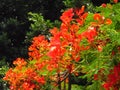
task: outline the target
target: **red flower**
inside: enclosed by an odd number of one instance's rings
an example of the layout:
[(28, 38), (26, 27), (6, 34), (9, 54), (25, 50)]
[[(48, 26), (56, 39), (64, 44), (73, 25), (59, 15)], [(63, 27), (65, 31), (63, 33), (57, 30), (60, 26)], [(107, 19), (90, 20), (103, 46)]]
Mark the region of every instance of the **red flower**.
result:
[(38, 60), (35, 65), (35, 67), (39, 70), (41, 70), (46, 64), (46, 62), (44, 61), (40, 63)]
[(95, 14), (94, 15), (94, 20), (100, 21), (101, 19), (101, 15), (97, 13)]
[(59, 29), (55, 27), (52, 29), (50, 29), (50, 33), (54, 36), (55, 35), (60, 31), (57, 30)]
[(83, 15), (85, 7), (86, 6), (82, 6), (81, 9), (76, 8), (74, 11), (76, 15), (80, 17), (82, 13)]
[(77, 62), (80, 60), (80, 56), (77, 56), (75, 59), (76, 63)]
[(35, 89), (35, 85), (30, 82), (27, 81), (22, 84), (22, 89), (25, 90), (34, 90)]
[(22, 58), (18, 58), (12, 63), (15, 65), (20, 66), (24, 66), (28, 63)]
[(79, 9), (80, 8), (76, 8), (74, 11), (75, 15), (74, 15), (77, 22), (78, 23), (81, 25), (85, 24), (84, 23), (84, 19), (85, 20), (88, 14), (89, 13), (86, 13), (84, 12), (85, 6), (81, 6), (83, 7)]
[(66, 10), (62, 15), (60, 18), (61, 19), (63, 23), (67, 24), (71, 22), (69, 21), (71, 21), (74, 14), (73, 12), (73, 8)]
[(39, 37), (34, 37), (32, 43), (32, 45), (27, 49), (29, 50), (28, 54), (30, 58), (30, 60), (35, 59), (40, 59), (41, 55), (42, 57), (44, 53), (42, 52), (45, 52), (48, 48), (47, 44), (48, 46), (48, 42), (49, 41), (45, 40), (45, 36), (37, 36)]
[(117, 0), (113, 0), (114, 3), (117, 3), (119, 1)]
[(104, 85), (103, 83), (103, 87), (106, 89), (104, 90), (110, 90), (110, 87), (109, 89), (110, 85), (106, 83)]
[(108, 75), (108, 79), (107, 80), (103, 85), (103, 86), (106, 90), (110, 90), (110, 89), (114, 90), (118, 90), (119, 87), (120, 89), (120, 64), (117, 65), (113, 67), (115, 68), (109, 72), (111, 73)]
[(92, 27), (89, 27), (88, 30), (82, 33), (82, 37), (83, 37), (87, 38), (89, 43), (90, 43), (95, 39), (93, 38), (97, 35), (96, 28)]
[(54, 38), (51, 38), (50, 49), (47, 55), (51, 57), (51, 58), (55, 58), (59, 56), (60, 54), (61, 56), (61, 51), (60, 53), (61, 49), (60, 39), (59, 35), (54, 36), (57, 38), (52, 37)]
[(109, 25), (112, 24), (112, 20), (110, 19), (106, 19), (105, 22), (105, 24)]
[(104, 2), (101, 6), (105, 8), (107, 6)]
[(43, 85), (44, 83), (45, 85), (45, 77), (41, 76), (43, 77), (37, 76), (35, 76), (34, 79), (39, 83)]

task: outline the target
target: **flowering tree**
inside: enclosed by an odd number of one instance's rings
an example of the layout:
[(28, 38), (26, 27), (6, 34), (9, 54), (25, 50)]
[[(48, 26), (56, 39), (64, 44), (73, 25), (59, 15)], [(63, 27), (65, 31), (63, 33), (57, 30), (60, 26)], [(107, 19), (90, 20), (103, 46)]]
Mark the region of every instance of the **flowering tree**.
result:
[[(46, 36), (42, 36), (34, 37), (33, 40), (32, 45), (28, 48), (29, 52), (28, 53), (29, 57), (27, 61), (22, 58), (17, 58), (13, 63), (15, 66), (7, 71), (4, 80), (8, 81), (11, 90), (62, 90), (63, 82), (68, 83), (67, 88), (71, 90), (71, 75), (76, 75), (79, 73), (84, 73), (83, 77), (87, 78), (88, 82), (85, 86), (82, 87), (88, 90), (112, 90), (119, 90), (120, 86), (119, 72), (120, 64), (119, 66), (120, 58), (120, 36), (118, 22), (120, 22), (120, 20), (115, 16), (119, 16), (120, 13), (117, 11), (120, 4), (118, 3), (115, 5), (107, 4), (103, 4), (99, 7), (96, 10), (101, 13), (88, 13), (84, 11), (85, 7), (83, 5), (80, 9), (78, 8), (71, 8), (65, 11), (60, 18), (62, 22), (60, 28), (55, 27), (49, 31), (52, 35), (48, 41), (45, 37)], [(64, 90), (66, 90), (66, 87), (64, 83)], [(91, 82), (91, 84), (87, 84), (90, 82)], [(118, 1), (114, 1), (115, 3)]]

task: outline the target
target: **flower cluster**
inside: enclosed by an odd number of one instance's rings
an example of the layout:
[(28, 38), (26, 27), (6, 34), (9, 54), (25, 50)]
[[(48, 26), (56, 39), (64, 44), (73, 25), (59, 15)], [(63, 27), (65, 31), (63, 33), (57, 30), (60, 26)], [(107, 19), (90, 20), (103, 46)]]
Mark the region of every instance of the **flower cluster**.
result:
[(103, 87), (107, 90), (112, 90), (110, 89), (115, 90), (119, 90), (120, 86), (120, 64), (117, 65), (113, 67), (115, 68), (109, 72), (111, 72), (108, 76), (107, 80), (106, 81), (103, 85)]
[[(4, 76), (4, 80), (8, 81), (10, 85), (10, 90), (34, 90), (35, 88), (38, 89), (45, 84), (45, 80), (44, 76), (39, 76), (39, 75), (36, 71), (35, 73), (35, 69), (30, 67), (25, 67), (27, 63), (25, 63), (27, 62), (23, 60), (25, 59), (18, 58), (12, 63), (16, 65), (18, 65), (13, 69), (14, 68), (10, 68), (7, 72), (5, 78)], [(35, 84), (38, 83), (40, 84)]]

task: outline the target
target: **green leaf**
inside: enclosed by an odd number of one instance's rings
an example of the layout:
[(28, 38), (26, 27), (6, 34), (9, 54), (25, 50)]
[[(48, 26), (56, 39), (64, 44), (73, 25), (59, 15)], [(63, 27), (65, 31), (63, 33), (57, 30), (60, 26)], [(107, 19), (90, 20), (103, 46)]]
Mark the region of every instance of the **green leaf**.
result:
[(72, 88), (71, 90), (85, 90), (85, 87), (84, 86), (76, 85), (75, 86), (73, 83)]

